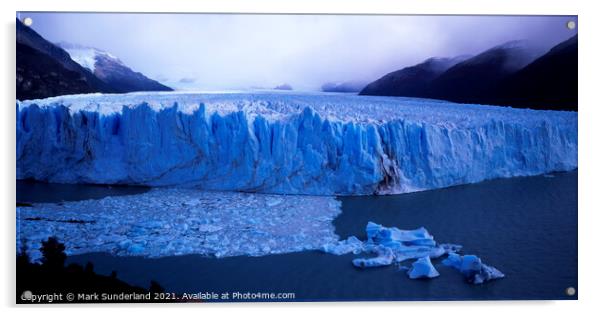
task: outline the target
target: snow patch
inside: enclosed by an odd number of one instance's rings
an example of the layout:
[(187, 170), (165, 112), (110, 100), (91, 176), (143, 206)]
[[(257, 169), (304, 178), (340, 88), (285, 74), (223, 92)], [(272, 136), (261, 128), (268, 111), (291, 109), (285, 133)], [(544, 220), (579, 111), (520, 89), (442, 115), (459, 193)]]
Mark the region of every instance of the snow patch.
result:
[(70, 55), (71, 59), (83, 67), (89, 69), (93, 74), (95, 71), (97, 58), (100, 56), (113, 60), (115, 62), (124, 65), (117, 57), (113, 55), (108, 52), (95, 48), (72, 44), (62, 42), (58, 44)]
[(95, 70), (96, 57), (97, 53), (96, 49), (79, 47), (77, 48), (64, 48), (70, 56), (73, 61), (74, 61), (83, 67), (89, 69), (93, 74)]

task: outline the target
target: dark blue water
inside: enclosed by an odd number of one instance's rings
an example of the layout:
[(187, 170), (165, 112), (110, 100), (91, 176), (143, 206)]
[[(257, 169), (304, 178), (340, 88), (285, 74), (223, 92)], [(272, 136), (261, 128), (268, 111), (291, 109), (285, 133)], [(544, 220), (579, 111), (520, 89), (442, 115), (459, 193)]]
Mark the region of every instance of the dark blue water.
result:
[(114, 257), (108, 254), (98, 253), (70, 257), (68, 261), (82, 263), (93, 262), (96, 271), (105, 274), (116, 271), (120, 279), (133, 284), (148, 287), (150, 280), (157, 280), (167, 291), (180, 292), (294, 292), (296, 300), (324, 301), (349, 300), (429, 300), (576, 299), (577, 295), (568, 297), (564, 292), (569, 285), (577, 289), (577, 172), (557, 173), (552, 177), (543, 176), (496, 180), (444, 189), (392, 196), (342, 197), (343, 212), (334, 222), (337, 232), (343, 239), (352, 234), (364, 239), (364, 226), (369, 221), (407, 229), (424, 226), (441, 242), (462, 244), (466, 253), (476, 254), (506, 274), (506, 278), (481, 285), (468, 285), (457, 271), (442, 265), (440, 260), (433, 261), (441, 276), (431, 280), (410, 280), (394, 266), (362, 270), (353, 267), (351, 261), (355, 255), (335, 256), (314, 251), (259, 257), (236, 257), (216, 259), (193, 255), (151, 259), (135, 257)]
[(107, 196), (113, 196), (139, 194), (148, 191), (149, 187), (137, 186), (129, 186), (119, 185), (115, 186), (103, 185), (90, 185), (62, 184), (49, 183), (26, 180), (16, 180), (16, 201), (23, 203), (40, 203), (47, 202), (56, 203), (66, 201), (72, 201), (103, 198)]

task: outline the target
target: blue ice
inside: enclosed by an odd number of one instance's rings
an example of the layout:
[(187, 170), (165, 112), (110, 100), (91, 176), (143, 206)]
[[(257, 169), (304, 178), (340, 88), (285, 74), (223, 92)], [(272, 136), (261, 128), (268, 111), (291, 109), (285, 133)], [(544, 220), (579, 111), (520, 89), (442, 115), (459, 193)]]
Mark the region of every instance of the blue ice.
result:
[(64, 96), (16, 103), (17, 178), (62, 183), (127, 184), (155, 186), (186, 185), (203, 189), (288, 194), (333, 195), (357, 195), (403, 193), (477, 182), (495, 178), (533, 175), (577, 169), (577, 112), (518, 109), (495, 106), (460, 104), (425, 99), (289, 92), (175, 93), (138, 93), (107, 95), (97, 94)]
[(412, 266), (407, 273), (410, 279), (427, 278), (434, 278), (439, 276), (439, 273), (432, 264), (429, 257), (423, 257), (416, 260), (412, 265)]
[(462, 256), (455, 253), (450, 253), (447, 258), (442, 261), (444, 265), (452, 267), (460, 271), (469, 283), (480, 284), (492, 280), (505, 277), (504, 274), (495, 268), (482, 263), (480, 258), (474, 255), (466, 255)]
[(322, 251), (336, 255), (352, 253), (357, 254), (365, 253), (373, 256), (362, 258), (354, 258), (351, 263), (358, 268), (369, 268), (399, 264), (407, 260), (414, 260), (411, 267), (407, 272), (409, 278), (413, 279), (422, 278), (433, 278), (440, 275), (432, 263), (431, 259), (435, 259), (447, 254), (447, 258), (443, 260), (443, 264), (456, 268), (463, 274), (470, 283), (478, 284), (504, 277), (503, 273), (493, 267), (483, 264), (479, 258), (473, 255), (460, 256), (456, 253), (462, 250), (462, 246), (457, 244), (437, 243), (432, 235), (423, 227), (412, 230), (404, 230), (394, 227), (387, 227), (369, 221), (366, 227), (367, 240), (362, 242), (355, 236), (322, 246)]

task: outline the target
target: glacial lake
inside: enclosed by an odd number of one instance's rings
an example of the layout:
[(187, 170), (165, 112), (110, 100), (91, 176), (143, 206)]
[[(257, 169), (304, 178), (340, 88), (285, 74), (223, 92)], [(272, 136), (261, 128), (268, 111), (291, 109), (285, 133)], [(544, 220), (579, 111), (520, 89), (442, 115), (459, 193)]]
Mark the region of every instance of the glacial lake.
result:
[[(335, 220), (336, 233), (343, 239), (353, 235), (365, 240), (365, 225), (369, 221), (410, 230), (424, 225), (438, 242), (463, 244), (463, 254), (476, 254), (487, 264), (494, 266), (506, 274), (505, 278), (481, 285), (469, 285), (457, 271), (445, 266), (437, 258), (433, 263), (441, 275), (432, 280), (410, 280), (396, 265), (362, 270), (352, 266), (351, 260), (362, 255), (348, 255), (338, 256), (312, 251), (257, 257), (240, 256), (217, 259), (198, 255), (173, 256), (160, 258), (116, 257), (106, 253), (92, 253), (68, 257), (68, 263), (93, 263), (96, 272), (107, 275), (116, 270), (118, 278), (132, 284), (147, 287), (151, 280), (155, 280), (169, 292), (182, 293), (212, 292), (217, 293), (248, 292), (295, 293), (295, 301), (406, 300), (506, 300), (576, 299), (578, 295), (568, 296), (565, 291), (569, 287), (577, 288), (577, 171), (540, 176), (500, 179), (436, 190), (388, 196), (340, 197), (343, 212)], [(54, 185), (17, 181), (17, 196), (19, 202), (57, 202), (63, 200), (98, 198), (109, 195), (143, 193), (145, 188)]]

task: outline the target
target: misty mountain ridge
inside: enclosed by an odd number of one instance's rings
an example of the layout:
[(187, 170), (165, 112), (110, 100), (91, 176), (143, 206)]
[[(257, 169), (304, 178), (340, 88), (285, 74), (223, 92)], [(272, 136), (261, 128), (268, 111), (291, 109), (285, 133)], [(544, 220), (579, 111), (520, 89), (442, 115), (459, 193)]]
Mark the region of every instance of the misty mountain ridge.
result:
[(326, 92), (334, 92), (347, 93), (360, 92), (368, 83), (364, 81), (345, 81), (343, 82), (330, 82), (324, 83), (321, 87), (321, 91)]
[(49, 42), (31, 28), (16, 19), (16, 95), (19, 100), (44, 98), (61, 95), (101, 92), (106, 93), (118, 93), (138, 91), (171, 91), (172, 89), (146, 77), (141, 73), (133, 71), (125, 65), (116, 57), (107, 52), (98, 49), (72, 44), (60, 43), (71, 50), (71, 54), (65, 49), (56, 44)]
[(454, 65), (465, 60), (471, 56), (463, 55), (452, 58), (442, 58), (436, 57), (430, 58), (419, 64), (401, 69), (390, 73), (371, 83), (361, 90), (360, 95), (376, 95), (397, 96), (418, 97), (424, 95), (429, 88), (433, 80)]
[(434, 79), (426, 92), (426, 97), (466, 103), (477, 103), (491, 95), (501, 81), (508, 75), (522, 68), (538, 57), (530, 48), (527, 41), (520, 41), (511, 41), (491, 48), (473, 57), (456, 64)]
[(272, 89), (277, 90), (282, 90), (289, 91), (293, 90), (293, 88), (290, 84), (286, 83), (280, 85), (278, 85)]
[(68, 52), (72, 59), (83, 67), (87, 68), (97, 77), (115, 89), (116, 91), (121, 93), (139, 91), (173, 91), (173, 89), (163, 85), (156, 81), (148, 78), (139, 72), (135, 72), (124, 64), (120, 59), (108, 52), (96, 48), (62, 42), (58, 44)]
[[(456, 63), (446, 68), (450, 63), (439, 63), (443, 59), (431, 58), (420, 64), (402, 69), (388, 74), (368, 85), (360, 94), (368, 95), (398, 96), (432, 98), (464, 103), (477, 103), (523, 107), (560, 109), (558, 104), (562, 103), (561, 109), (577, 110), (576, 98), (577, 66), (576, 46), (577, 40), (576, 36), (556, 46), (546, 53), (533, 47), (526, 41), (522, 40), (509, 42), (495, 46), (475, 56)], [(557, 100), (554, 96), (559, 95), (557, 88), (563, 91), (562, 100)], [(574, 87), (570, 84), (561, 86), (560, 82), (574, 82)], [(560, 54), (567, 51), (575, 51), (572, 55), (570, 53)], [(557, 71), (562, 64), (563, 71)], [(535, 86), (531, 90), (524, 87)], [(574, 66), (568, 66), (564, 64), (574, 64)], [(553, 58), (549, 55), (562, 57)], [(572, 91), (566, 91), (569, 86)]]
[(54, 44), (67, 51), (66, 52), (70, 55), (71, 59), (92, 72), (94, 72), (96, 64), (96, 58), (103, 55), (124, 66), (124, 63), (115, 56), (110, 53), (94, 47), (90, 47), (82, 45), (62, 41)]
[(526, 107), (540, 107), (545, 106), (546, 109), (559, 110), (577, 110), (578, 106), (578, 39), (576, 35), (555, 46), (542, 56), (525, 67), (507, 77), (501, 84), (497, 92), (493, 96), (491, 103), (496, 104), (511, 104)]
[(16, 96), (18, 100), (43, 98), (60, 95), (69, 94), (100, 92), (108, 93), (115, 92), (110, 86), (99, 79), (90, 72), (71, 59), (69, 54), (59, 47), (43, 38), (32, 29), (24, 25), (18, 18), (16, 24)]
[(525, 66), (544, 53), (541, 49), (535, 48), (528, 40), (513, 40), (493, 47), (465, 61), (465, 65), (477, 65), (488, 64), (493, 60), (500, 61), (499, 65), (502, 71), (513, 72)]

